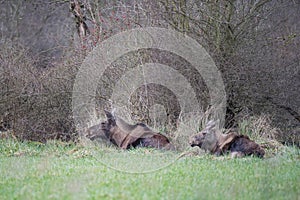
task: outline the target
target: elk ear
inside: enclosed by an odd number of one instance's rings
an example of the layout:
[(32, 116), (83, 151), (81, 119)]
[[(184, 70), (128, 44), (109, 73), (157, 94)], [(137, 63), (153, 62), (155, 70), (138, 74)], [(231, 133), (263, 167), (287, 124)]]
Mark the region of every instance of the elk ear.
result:
[(215, 127), (216, 125), (216, 121), (212, 120), (211, 120), (208, 122), (207, 123), (205, 128), (207, 129), (211, 129)]
[(104, 110), (105, 114), (107, 118), (107, 122), (108, 120), (109, 124), (114, 125), (116, 124), (116, 121), (113, 115), (111, 114), (113, 113), (108, 112), (110, 111)]

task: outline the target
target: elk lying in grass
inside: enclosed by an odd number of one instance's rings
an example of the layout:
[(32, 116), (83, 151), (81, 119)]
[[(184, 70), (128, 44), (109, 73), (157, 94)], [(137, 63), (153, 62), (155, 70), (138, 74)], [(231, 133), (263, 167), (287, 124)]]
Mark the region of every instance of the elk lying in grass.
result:
[(248, 136), (244, 135), (240, 135), (236, 133), (232, 132), (228, 134), (223, 134), (218, 130), (214, 121), (209, 121), (204, 129), (200, 132), (191, 136), (189, 142), (192, 147), (197, 146), (213, 154), (218, 155), (222, 155), (227, 152), (230, 152), (232, 157), (241, 157), (251, 155), (263, 158), (265, 151), (258, 144), (251, 140)]
[(142, 123), (138, 123), (134, 125), (129, 124), (122, 119), (118, 117), (113, 116), (109, 111), (105, 111), (106, 116), (108, 120), (97, 125), (90, 127), (87, 132), (86, 136), (92, 140), (99, 138), (103, 140), (108, 140), (117, 146), (123, 149), (127, 149), (131, 147), (151, 147), (161, 149), (173, 149), (173, 145), (172, 145), (167, 137), (157, 132), (152, 131), (149, 127)]

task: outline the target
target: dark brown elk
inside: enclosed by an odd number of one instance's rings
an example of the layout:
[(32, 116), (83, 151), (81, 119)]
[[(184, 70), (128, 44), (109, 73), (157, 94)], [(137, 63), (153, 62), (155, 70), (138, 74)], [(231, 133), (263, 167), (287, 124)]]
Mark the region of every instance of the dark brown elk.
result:
[(234, 132), (227, 134), (222, 134), (220, 130), (216, 128), (216, 123), (213, 121), (209, 121), (204, 129), (200, 132), (191, 136), (189, 142), (192, 147), (197, 146), (213, 154), (218, 155), (222, 155), (230, 151), (232, 157), (241, 157), (251, 155), (263, 158), (265, 151), (258, 144), (251, 140), (248, 136), (244, 135), (240, 135)]
[(122, 119), (118, 117), (113, 116), (110, 112), (106, 111), (105, 112), (108, 121), (103, 122), (88, 129), (86, 136), (92, 140), (98, 138), (102, 139), (106, 139), (110, 141), (114, 144), (123, 149), (127, 149), (131, 147), (151, 147), (161, 149), (173, 149), (173, 145), (172, 145), (167, 137), (157, 132), (152, 131), (149, 127), (142, 123), (138, 123), (134, 125), (129, 124)]
[(109, 132), (105, 130), (107, 130), (107, 122), (100, 122), (102, 123), (93, 126), (88, 129), (85, 136), (91, 140), (99, 140), (106, 143), (109, 142)]

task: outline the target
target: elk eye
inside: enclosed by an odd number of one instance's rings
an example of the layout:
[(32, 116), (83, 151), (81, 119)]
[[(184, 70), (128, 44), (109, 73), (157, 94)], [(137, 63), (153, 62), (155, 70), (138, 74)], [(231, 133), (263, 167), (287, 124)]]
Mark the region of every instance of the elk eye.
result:
[(207, 133), (205, 132), (204, 132), (202, 133), (204, 137)]

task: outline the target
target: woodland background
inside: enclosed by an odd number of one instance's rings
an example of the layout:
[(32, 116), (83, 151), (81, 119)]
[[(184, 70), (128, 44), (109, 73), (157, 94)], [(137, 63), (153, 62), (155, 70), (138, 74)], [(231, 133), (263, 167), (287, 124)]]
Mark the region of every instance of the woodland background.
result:
[[(0, 0), (0, 132), (7, 132), (20, 139), (44, 141), (51, 139), (73, 140), (78, 136), (72, 116), (72, 93), (75, 76), (85, 56), (100, 42), (117, 33), (134, 28), (153, 26), (173, 29), (188, 35), (203, 45), (213, 58), (222, 74), (227, 93), (226, 128), (238, 126), (240, 120), (253, 117), (264, 117), (268, 126), (276, 128), (276, 138), (283, 143), (299, 145), (300, 137), (300, 6), (300, 0), (214, 0), (210, 1), (168, 0), (129, 0), (125, 1), (107, 0), (84, 0), (80, 1), (54, 0)], [(186, 61), (169, 53), (151, 49), (146, 49), (121, 56), (106, 73), (106, 91), (100, 88), (96, 96), (99, 108), (107, 107), (113, 84), (120, 76), (124, 70), (146, 62), (158, 62), (173, 66), (180, 71), (182, 66), (190, 66)], [(131, 97), (132, 105), (131, 111), (136, 121), (143, 121), (151, 125), (148, 108), (154, 103), (155, 97), (160, 96), (160, 101), (165, 103), (167, 115), (171, 119), (166, 123), (174, 123), (179, 115), (177, 102), (168, 101), (171, 94), (161, 88), (149, 85), (142, 87)], [(188, 74), (184, 75), (194, 82), (199, 100), (205, 104), (208, 97), (207, 89), (201, 78)], [(152, 92), (145, 96), (145, 87)], [(210, 109), (208, 104), (204, 109)]]

